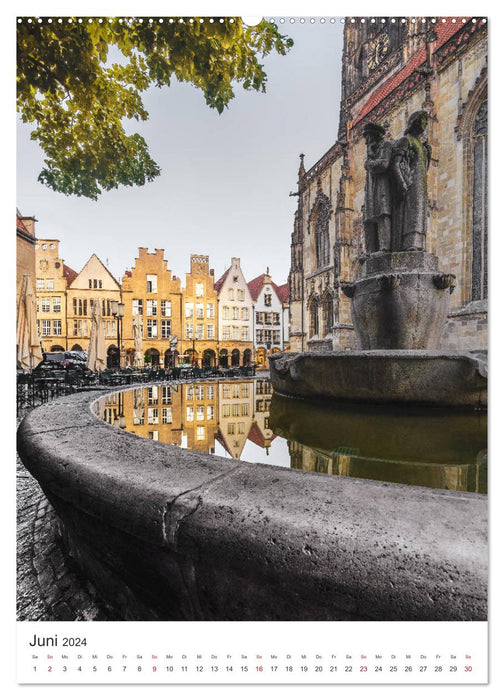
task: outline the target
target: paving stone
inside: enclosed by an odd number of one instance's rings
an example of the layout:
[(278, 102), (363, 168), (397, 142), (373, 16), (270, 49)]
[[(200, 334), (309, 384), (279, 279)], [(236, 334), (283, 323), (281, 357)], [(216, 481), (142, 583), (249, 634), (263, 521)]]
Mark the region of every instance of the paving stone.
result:
[(82, 576), (77, 576), (67, 563), (61, 545), (59, 524), (52, 507), (41, 490), (37, 482), (28, 472), (18, 457), (16, 463), (17, 499), (17, 620), (92, 620), (96, 619), (105, 620), (112, 619), (97, 599), (93, 589)]

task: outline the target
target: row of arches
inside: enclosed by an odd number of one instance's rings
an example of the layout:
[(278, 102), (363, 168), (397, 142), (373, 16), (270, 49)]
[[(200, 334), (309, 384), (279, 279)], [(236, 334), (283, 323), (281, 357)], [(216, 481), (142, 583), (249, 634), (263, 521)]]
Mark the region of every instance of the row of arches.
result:
[[(186, 349), (182, 354), (177, 351), (167, 350), (163, 355), (155, 348), (148, 348), (144, 353), (144, 363), (153, 367), (173, 367), (183, 363), (205, 367), (215, 367), (217, 363), (217, 355), (213, 349), (206, 349), (201, 353), (191, 348)], [(238, 348), (229, 351), (225, 349), (220, 350), (218, 365), (223, 368), (245, 366), (252, 365), (252, 349), (245, 349), (242, 354)], [(112, 344), (107, 349), (107, 366), (112, 367), (118, 365), (117, 350), (117, 345)], [(125, 361), (127, 365), (133, 365), (135, 353), (135, 348), (128, 348), (125, 352)], [(64, 351), (65, 349), (58, 345), (51, 346), (51, 352)], [(72, 351), (84, 351), (80, 344), (74, 344), (71, 348)]]

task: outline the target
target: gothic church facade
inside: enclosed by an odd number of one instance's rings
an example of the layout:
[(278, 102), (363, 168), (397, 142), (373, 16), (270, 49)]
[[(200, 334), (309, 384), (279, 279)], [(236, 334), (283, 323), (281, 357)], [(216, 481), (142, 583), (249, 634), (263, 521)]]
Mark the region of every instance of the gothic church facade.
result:
[(430, 116), (426, 134), (433, 149), (428, 176), (428, 217), (427, 250), (439, 256), (441, 269), (456, 275), (456, 285), (450, 298), (450, 307), (442, 342), (444, 349), (471, 350), (487, 349), (487, 26), (483, 18), (397, 18), (347, 18), (345, 24), (340, 115), (338, 141), (307, 171), (302, 156), (298, 174), (298, 206), (295, 214), (291, 245), (290, 292), (290, 351), (353, 349), (358, 345), (351, 321), (350, 301), (342, 292), (342, 282), (355, 280), (359, 275), (365, 251), (362, 212), (364, 199), (366, 147), (363, 131), (366, 122), (377, 122), (385, 128), (385, 139), (398, 139), (403, 135), (410, 115), (417, 110), (426, 110)]

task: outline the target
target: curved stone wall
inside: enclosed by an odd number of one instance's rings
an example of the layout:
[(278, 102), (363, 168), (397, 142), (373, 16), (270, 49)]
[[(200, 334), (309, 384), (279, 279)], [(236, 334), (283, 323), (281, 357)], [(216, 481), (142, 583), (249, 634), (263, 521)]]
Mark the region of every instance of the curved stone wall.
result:
[(41, 485), (60, 518), (68, 550), (123, 619), (138, 620), (176, 619), (198, 620), (486, 620), (487, 546), (487, 500), (484, 496), (348, 478), (339, 478), (204, 455), (130, 435), (98, 420), (89, 409), (93, 401), (104, 394), (104, 389), (65, 397), (30, 411), (18, 429), (18, 447), (22, 460)]

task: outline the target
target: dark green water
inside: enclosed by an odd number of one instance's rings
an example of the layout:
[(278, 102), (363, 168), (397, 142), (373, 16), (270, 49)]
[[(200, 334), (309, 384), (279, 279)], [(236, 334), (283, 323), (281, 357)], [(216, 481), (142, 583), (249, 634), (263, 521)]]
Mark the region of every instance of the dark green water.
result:
[(446, 410), (394, 408), (384, 406), (338, 405), (291, 399), (274, 394), (268, 380), (247, 379), (196, 383), (163, 388), (144, 387), (112, 395), (96, 403), (96, 413), (106, 421), (118, 425), (121, 415), (121, 427), (143, 437), (161, 441), (195, 451), (331, 475), (335, 478), (352, 477), (444, 489), (487, 494), (487, 413), (466, 413)]

